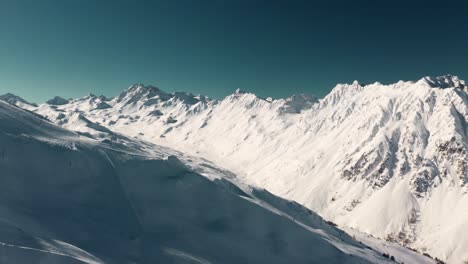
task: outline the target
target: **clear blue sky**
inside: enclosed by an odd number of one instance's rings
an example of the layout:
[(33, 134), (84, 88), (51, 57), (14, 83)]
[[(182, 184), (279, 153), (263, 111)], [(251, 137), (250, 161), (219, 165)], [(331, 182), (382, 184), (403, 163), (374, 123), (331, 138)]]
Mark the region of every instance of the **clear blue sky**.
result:
[(417, 79), (426, 75), (454, 74), (466, 79), (468, 75), (468, 7), (447, 2), (432, 4), (426, 1), (423, 5), (405, 5), (374, 0), (371, 4), (360, 1), (335, 1), (331, 4), (315, 4), (311, 1), (269, 1), (251, 0), (185, 1), (173, 0), (169, 1), (29, 0), (0, 0), (0, 93), (12, 92), (32, 101), (41, 102), (55, 95), (66, 97), (84, 96), (89, 92), (114, 96), (133, 83), (153, 84), (167, 91), (187, 91), (220, 98), (239, 88), (264, 96), (283, 97), (296, 93), (308, 93), (323, 97), (336, 83), (351, 82), (356, 79), (365, 82), (379, 81), (388, 83), (404, 79)]

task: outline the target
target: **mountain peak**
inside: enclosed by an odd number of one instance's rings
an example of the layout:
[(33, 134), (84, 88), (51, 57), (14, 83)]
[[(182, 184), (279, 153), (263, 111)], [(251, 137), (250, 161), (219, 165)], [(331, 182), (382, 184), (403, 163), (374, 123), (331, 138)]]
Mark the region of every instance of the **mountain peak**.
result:
[(171, 96), (158, 88), (154, 86), (150, 85), (146, 86), (143, 84), (133, 84), (127, 89), (119, 95), (118, 100), (119, 102), (123, 100), (127, 102), (128, 103), (133, 103), (144, 98), (149, 99), (147, 98), (152, 98), (156, 96), (159, 96), (162, 100), (166, 100), (170, 98)]
[(56, 96), (51, 99), (49, 99), (49, 100), (45, 102), (50, 105), (62, 105), (70, 103), (68, 102), (70, 101), (59, 96)]
[(7, 94), (0, 95), (0, 100), (16, 105), (17, 103), (21, 103), (33, 106), (37, 106), (36, 104), (32, 103), (31, 103), (20, 97), (14, 94), (10, 93), (5, 93)]
[(234, 94), (243, 94), (248, 93), (246, 91), (242, 90), (239, 88), (235, 90)]
[(312, 95), (306, 94), (295, 94), (285, 99), (285, 105), (279, 109), (281, 110), (279, 111), (290, 113), (299, 113), (303, 110), (311, 109), (313, 105), (319, 103), (319, 102), (318, 98)]
[(151, 85), (138, 84), (136, 83), (132, 85), (126, 90), (127, 94), (129, 92), (162, 92), (159, 88)]
[(460, 79), (458, 76), (454, 76), (449, 74), (440, 76), (435, 77), (429, 76), (424, 77), (418, 81), (417, 82), (417, 83), (426, 85), (435, 88), (465, 88), (465, 81)]

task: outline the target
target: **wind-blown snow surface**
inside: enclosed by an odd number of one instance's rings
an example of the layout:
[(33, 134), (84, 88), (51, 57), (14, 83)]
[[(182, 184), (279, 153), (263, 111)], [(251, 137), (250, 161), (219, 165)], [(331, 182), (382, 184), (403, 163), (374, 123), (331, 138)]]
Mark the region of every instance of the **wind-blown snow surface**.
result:
[(60, 105), (43, 104), (33, 110), (66, 128), (88, 134), (96, 138), (105, 137), (108, 129), (130, 136), (147, 140), (205, 158), (240, 175), (245, 182), (265, 188), (275, 194), (301, 203), (342, 226), (350, 227), (381, 238), (395, 241), (456, 264), (468, 259), (468, 238), (465, 234), (468, 227), (468, 127), (468, 89), (463, 81), (453, 75), (434, 78), (427, 77), (415, 82), (399, 82), (388, 86), (378, 83), (363, 85), (358, 83), (338, 85), (324, 98), (319, 100), (313, 96), (299, 95), (280, 100), (264, 99), (240, 90), (220, 101), (185, 93), (168, 94), (152, 86), (134, 85), (120, 95), (112, 99), (92, 95)]
[(281, 199), (265, 191), (251, 188), (236, 182), (231, 173), (218, 169), (205, 160), (193, 158), (165, 148), (116, 134), (108, 136), (103, 142), (63, 129), (32, 113), (0, 101), (0, 263), (45, 263), (49, 264), (78, 263), (98, 264), (103, 263), (350, 263), (389, 263), (378, 253), (357, 242), (342, 231), (324, 222), (319, 216), (296, 203)]

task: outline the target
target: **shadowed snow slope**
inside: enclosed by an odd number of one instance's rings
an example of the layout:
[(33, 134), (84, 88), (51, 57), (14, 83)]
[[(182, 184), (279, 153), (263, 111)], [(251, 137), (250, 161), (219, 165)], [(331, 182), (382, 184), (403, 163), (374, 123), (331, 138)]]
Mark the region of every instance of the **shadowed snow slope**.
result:
[(380, 254), (355, 241), (342, 231), (324, 222), (319, 216), (296, 203), (281, 199), (263, 190), (254, 189), (236, 182), (231, 173), (218, 169), (204, 160), (190, 157), (171, 150), (122, 136), (99, 141), (68, 131), (15, 106), (0, 101), (0, 263), (45, 263), (49, 264), (76, 263), (318, 263), (387, 263)]

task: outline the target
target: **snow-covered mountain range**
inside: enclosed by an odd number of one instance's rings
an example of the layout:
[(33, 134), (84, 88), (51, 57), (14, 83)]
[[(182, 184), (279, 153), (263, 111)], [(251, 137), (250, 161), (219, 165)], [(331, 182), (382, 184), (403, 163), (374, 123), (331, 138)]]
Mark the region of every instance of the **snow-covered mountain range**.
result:
[[(252, 188), (239, 182), (231, 172), (220, 169), (208, 161), (119, 134), (112, 135), (113, 139), (101, 141), (62, 128), (33, 113), (0, 101), (0, 263), (33, 264), (178, 263), (182, 264), (239, 263), (396, 263), (388, 257), (357, 241), (316, 214), (297, 203), (279, 198), (262, 189)], [(413, 254), (413, 259), (423, 259)]]
[(394, 241), (452, 263), (462, 263), (468, 259), (468, 197), (468, 87), (457, 77), (448, 75), (386, 85), (378, 83), (364, 85), (357, 82), (337, 85), (324, 99), (306, 95), (296, 95), (286, 99), (263, 98), (239, 90), (220, 101), (187, 93), (167, 93), (153, 86), (133, 85), (115, 98), (91, 95), (81, 98), (68, 100), (58, 97), (38, 106), (8, 95), (9, 102), (43, 116), (62, 127), (107, 144), (127, 144), (130, 139), (145, 141), (172, 148), (191, 155), (204, 158), (234, 173), (244, 183), (264, 188), (276, 195), (293, 200), (315, 211), (325, 218), (345, 228), (350, 228), (390, 241)]

